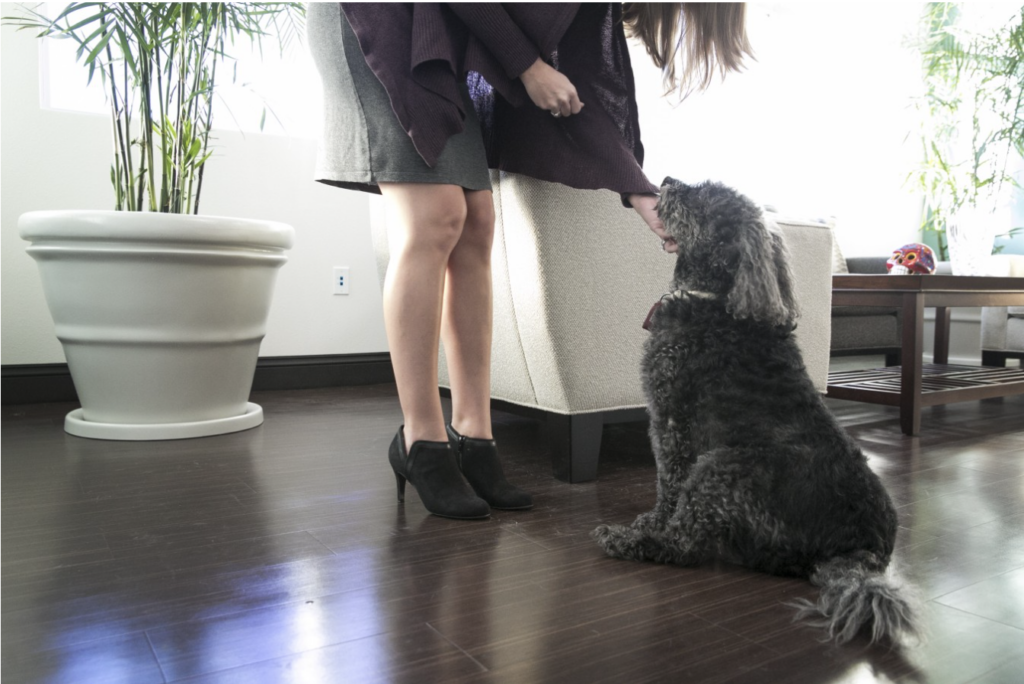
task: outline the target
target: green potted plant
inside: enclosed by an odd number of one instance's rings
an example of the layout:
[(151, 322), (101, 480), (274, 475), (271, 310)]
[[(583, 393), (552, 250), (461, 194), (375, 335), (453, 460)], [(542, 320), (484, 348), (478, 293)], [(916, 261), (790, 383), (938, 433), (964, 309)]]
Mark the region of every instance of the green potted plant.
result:
[(909, 176), (926, 197), (924, 231), (933, 233), (941, 260), (950, 259), (955, 274), (982, 274), (996, 235), (1018, 232), (1008, 222), (1000, 224), (1004, 210), (1022, 186), (1014, 175), (1015, 165), (1024, 153), (1024, 8), (1009, 9), (1006, 19), (986, 28), (970, 28), (964, 20), (966, 10), (962, 3), (928, 3), (922, 19), (922, 34), (916, 45), (922, 58), (925, 88), (917, 103), (921, 121), (922, 165)]
[(19, 217), (19, 230), (39, 268), (45, 296), (82, 406), (65, 418), (67, 432), (91, 438), (139, 440), (197, 437), (246, 429), (263, 423), (262, 408), (248, 401), (260, 343), (264, 335), (274, 282), (293, 240), (292, 227), (274, 222), (198, 215), (205, 165), (211, 156), (210, 136), (217, 83), (228, 74), (229, 48), (241, 37), (257, 42), (273, 34), (282, 46), (301, 31), (304, 6), (300, 3), (71, 3), (53, 20), (29, 8), (5, 22), (41, 31), (38, 36), (74, 40), (90, 80), (101, 77), (111, 113), (113, 162), (109, 171), (114, 193), (114, 211), (33, 211)]

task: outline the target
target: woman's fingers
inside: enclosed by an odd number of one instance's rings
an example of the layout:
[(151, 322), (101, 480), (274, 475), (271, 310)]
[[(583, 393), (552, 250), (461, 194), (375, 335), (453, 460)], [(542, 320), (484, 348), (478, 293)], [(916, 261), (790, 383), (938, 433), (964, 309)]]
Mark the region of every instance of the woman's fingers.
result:
[(554, 93), (552, 105), (546, 108), (555, 116), (568, 117), (579, 113), (582, 109), (584, 105), (580, 100), (574, 87), (566, 79), (567, 89)]
[(577, 114), (582, 110), (583, 104), (580, 100), (577, 92), (573, 86), (569, 83), (569, 90), (562, 94), (551, 113), (556, 113), (561, 116), (569, 116)]
[(574, 87), (573, 89), (568, 104), (570, 114), (574, 115), (579, 113), (583, 107), (583, 103), (579, 99), (578, 95)]
[(663, 223), (657, 213), (658, 198), (653, 195), (633, 194), (628, 197), (630, 203), (652, 231), (661, 241), (661, 248), (668, 253), (674, 253), (678, 251), (678, 246), (676, 242), (665, 229)]
[(565, 76), (543, 61), (539, 59), (520, 76), (529, 96), (536, 106), (549, 112), (555, 117), (564, 117), (578, 114), (583, 106), (575, 87)]

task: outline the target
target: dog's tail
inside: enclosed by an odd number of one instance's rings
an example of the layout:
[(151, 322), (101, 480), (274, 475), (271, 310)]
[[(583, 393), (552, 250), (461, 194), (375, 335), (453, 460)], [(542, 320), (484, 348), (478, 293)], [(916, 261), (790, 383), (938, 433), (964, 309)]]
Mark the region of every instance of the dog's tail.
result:
[(849, 641), (863, 629), (870, 628), (871, 642), (887, 642), (896, 646), (906, 638), (919, 636), (920, 632), (918, 600), (913, 593), (875, 561), (873, 554), (855, 554), (834, 558), (818, 564), (810, 577), (812, 584), (822, 588), (817, 604), (803, 599), (795, 604), (798, 609), (797, 619), (812, 617), (820, 618), (814, 624), (827, 630), (829, 637), (839, 643)]

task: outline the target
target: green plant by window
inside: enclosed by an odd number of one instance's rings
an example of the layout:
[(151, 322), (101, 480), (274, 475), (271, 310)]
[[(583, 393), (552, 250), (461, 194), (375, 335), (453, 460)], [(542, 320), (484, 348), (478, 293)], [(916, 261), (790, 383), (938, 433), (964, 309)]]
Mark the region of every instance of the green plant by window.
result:
[(198, 213), (205, 163), (211, 157), (210, 134), (217, 85), (234, 62), (228, 51), (243, 36), (262, 50), (262, 39), (274, 36), (280, 49), (302, 35), (305, 10), (304, 3), (81, 3), (71, 3), (53, 19), (27, 7), (21, 16), (4, 18), (5, 22), (26, 29), (40, 29), (39, 37), (74, 40), (78, 45), (77, 57), (87, 68), (90, 83), (97, 74), (101, 77), (111, 113), (114, 154), (110, 172), (117, 210), (183, 213)]
[(963, 25), (963, 3), (928, 3), (922, 22), (922, 34), (916, 45), (922, 58), (925, 91), (917, 103), (921, 118), (922, 164), (909, 177), (925, 194), (926, 208), (922, 230), (937, 232), (940, 259), (947, 257), (944, 233), (947, 222), (963, 208), (995, 209), (1022, 188), (1011, 166), (1024, 152), (1024, 7), (1014, 11), (1010, 6), (1005, 24), (986, 31), (970, 31)]

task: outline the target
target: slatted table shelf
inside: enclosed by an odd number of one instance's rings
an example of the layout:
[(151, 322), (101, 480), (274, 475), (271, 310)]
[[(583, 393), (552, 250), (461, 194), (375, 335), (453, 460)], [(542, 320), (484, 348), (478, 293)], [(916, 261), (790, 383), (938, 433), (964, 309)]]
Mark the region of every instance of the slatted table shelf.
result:
[[(942, 393), (950, 391), (971, 389), (975, 391), (975, 399), (989, 398), (1024, 392), (1024, 369), (930, 364), (923, 364), (922, 371), (921, 404), (927, 406), (948, 403)], [(873, 369), (831, 372), (828, 377), (828, 395), (840, 399), (848, 398), (865, 401), (864, 392), (873, 393), (878, 399), (872, 403), (900, 406), (902, 367), (897, 366)], [(957, 401), (968, 400), (964, 395), (958, 395)]]

